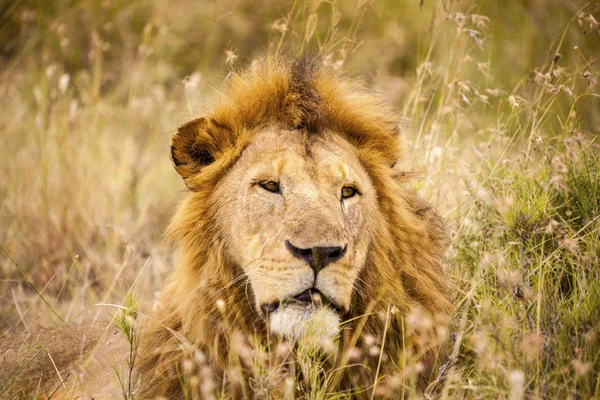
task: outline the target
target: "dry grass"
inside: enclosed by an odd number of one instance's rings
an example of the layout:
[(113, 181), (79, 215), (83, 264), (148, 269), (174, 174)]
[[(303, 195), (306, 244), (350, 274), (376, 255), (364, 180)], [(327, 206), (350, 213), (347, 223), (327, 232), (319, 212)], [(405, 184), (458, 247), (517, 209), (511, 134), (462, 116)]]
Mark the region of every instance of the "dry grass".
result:
[[(566, 1), (460, 2), (445, 0), (360, 1), (257, 2), (242, 0), (227, 2), (88, 0), (59, 2), (22, 0), (0, 5), (0, 242), (4, 254), (0, 259), (0, 327), (2, 331), (109, 319), (115, 308), (98, 304), (122, 304), (135, 291), (139, 309), (147, 309), (174, 264), (172, 250), (161, 245), (162, 232), (185, 189), (168, 160), (168, 140), (175, 126), (197, 114), (226, 73), (265, 51), (321, 50), (327, 62), (360, 75), (393, 98), (402, 114), (408, 148), (406, 166), (421, 173), (416, 185), (443, 212), (453, 232), (449, 269), (455, 288), (456, 313), (452, 330), (454, 362), (441, 392), (443, 398), (600, 398), (600, 178), (598, 69), (594, 58), (600, 51), (599, 5)], [(305, 398), (332, 397), (322, 376), (307, 372), (312, 389)], [(377, 385), (377, 396), (398, 396), (398, 380), (393, 377)]]

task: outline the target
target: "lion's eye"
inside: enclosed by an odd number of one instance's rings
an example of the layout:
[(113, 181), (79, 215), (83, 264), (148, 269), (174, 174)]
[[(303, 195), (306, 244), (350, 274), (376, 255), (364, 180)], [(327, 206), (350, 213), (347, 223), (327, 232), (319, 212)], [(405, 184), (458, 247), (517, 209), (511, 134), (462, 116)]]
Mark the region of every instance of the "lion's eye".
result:
[(343, 199), (347, 199), (352, 197), (358, 194), (358, 190), (354, 187), (350, 186), (346, 186), (342, 188), (341, 194)]
[(280, 187), (278, 182), (273, 181), (263, 181), (265, 182), (260, 182), (259, 185), (264, 189), (270, 192), (277, 193), (281, 192), (280, 191)]

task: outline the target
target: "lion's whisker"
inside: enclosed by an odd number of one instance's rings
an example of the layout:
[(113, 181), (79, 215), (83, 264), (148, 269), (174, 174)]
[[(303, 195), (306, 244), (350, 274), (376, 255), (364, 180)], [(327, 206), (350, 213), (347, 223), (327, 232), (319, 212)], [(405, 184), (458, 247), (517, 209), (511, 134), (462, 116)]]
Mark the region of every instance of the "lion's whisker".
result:
[[(372, 290), (373, 290), (373, 287), (367, 282), (361, 278), (357, 276), (356, 281), (360, 282), (366, 286), (368, 288)], [(355, 284), (354, 287), (354, 288), (358, 290), (361, 290), (357, 288)], [(361, 292), (362, 296), (363, 295), (365, 294)]]

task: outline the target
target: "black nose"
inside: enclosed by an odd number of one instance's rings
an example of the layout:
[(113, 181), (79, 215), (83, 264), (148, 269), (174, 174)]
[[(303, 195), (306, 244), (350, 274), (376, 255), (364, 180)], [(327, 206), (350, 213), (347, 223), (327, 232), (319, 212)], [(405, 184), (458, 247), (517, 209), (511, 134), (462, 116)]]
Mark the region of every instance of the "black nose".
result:
[(306, 261), (316, 273), (317, 273), (329, 264), (338, 260), (346, 253), (347, 246), (341, 247), (337, 246), (331, 247), (314, 247), (305, 249), (299, 248), (290, 243), (287, 239), (285, 243), (287, 249), (296, 257)]

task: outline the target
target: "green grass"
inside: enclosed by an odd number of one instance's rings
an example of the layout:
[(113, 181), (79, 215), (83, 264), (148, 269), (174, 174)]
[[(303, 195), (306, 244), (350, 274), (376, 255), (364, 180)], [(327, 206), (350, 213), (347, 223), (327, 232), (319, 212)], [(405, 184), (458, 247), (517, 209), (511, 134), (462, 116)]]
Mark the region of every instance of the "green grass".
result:
[(593, 398), (599, 396), (597, 371), (600, 367), (600, 342), (597, 336), (600, 326), (598, 319), (600, 279), (597, 263), (600, 245), (597, 192), (599, 186), (600, 172), (598, 154), (587, 149), (578, 155), (579, 160), (569, 160), (567, 170), (561, 173), (553, 169), (551, 162), (541, 161), (529, 176), (513, 170), (504, 170), (487, 179), (486, 189), (510, 199), (500, 206), (477, 199), (473, 214), (478, 223), (475, 227), (464, 230), (456, 244), (456, 262), (462, 266), (460, 281), (469, 292), (468, 330), (470, 339), (463, 344), (463, 372), (456, 385), (449, 384), (460, 394), (471, 391), (461, 388), (461, 380), (468, 379), (479, 388), (474, 392), (484, 396), (492, 396), (495, 390), (510, 391), (512, 374), (516, 371), (524, 373), (524, 383), (528, 393), (547, 398), (571, 397), (576, 398)]
[[(385, 91), (397, 105), (406, 139), (406, 168), (420, 173), (414, 184), (444, 215), (452, 233), (448, 270), (454, 287), (456, 310), (451, 327), (454, 363), (441, 391), (442, 398), (600, 398), (600, 169), (598, 69), (594, 59), (600, 50), (598, 5), (559, 0), (513, 1), (509, 2), (410, 0), (303, 2), (267, 2), (261, 7), (251, 0), (203, 2), (69, 0), (61, 2), (22, 0), (0, 5), (0, 243), (7, 252), (0, 259), (0, 327), (3, 333), (31, 325), (59, 326), (62, 320), (78, 323), (110, 320), (110, 315), (92, 306), (101, 303), (132, 305), (134, 295), (139, 310), (147, 310), (175, 262), (172, 250), (161, 245), (163, 230), (185, 190), (168, 159), (169, 134), (182, 122), (198, 115), (228, 71), (246, 64), (265, 50), (291, 52), (317, 48), (331, 64), (363, 78), (376, 89)], [(305, 398), (329, 398), (327, 377), (319, 373), (322, 360), (307, 356), (308, 350), (297, 355), (306, 380), (289, 385), (314, 388)], [(136, 340), (130, 314), (118, 323), (132, 344)], [(377, 383), (380, 396), (395, 394), (392, 380)], [(257, 385), (269, 379), (268, 371), (255, 360)], [(125, 399), (132, 395), (125, 376), (122, 389)]]

